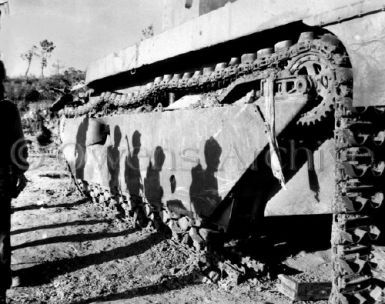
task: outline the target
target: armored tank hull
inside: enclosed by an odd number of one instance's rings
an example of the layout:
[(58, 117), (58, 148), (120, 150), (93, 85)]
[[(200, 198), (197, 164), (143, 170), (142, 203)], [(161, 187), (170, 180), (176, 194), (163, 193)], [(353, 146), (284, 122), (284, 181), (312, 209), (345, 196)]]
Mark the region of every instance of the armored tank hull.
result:
[[(333, 258), (333, 282), (332, 303), (368, 303), (381, 301), (384, 292), (375, 280), (371, 253), (372, 243), (379, 239), (379, 230), (374, 224), (374, 218), (383, 212), (383, 146), (385, 135), (382, 79), (385, 73), (376, 63), (385, 58), (379, 39), (385, 19), (382, 2), (345, 1), (340, 3), (313, 1), (305, 5), (299, 1), (289, 1), (290, 5), (274, 2), (240, 0), (165, 32), (138, 45), (95, 62), (88, 68), (87, 81), (90, 89), (88, 97), (76, 105), (68, 105), (62, 112), (61, 135), (64, 155), (79, 189), (98, 203), (115, 205), (122, 213), (134, 216), (139, 225), (168, 226), (181, 241), (202, 249), (209, 244), (211, 233), (225, 233), (236, 237), (255, 234), (264, 218), (270, 216), (324, 214), (333, 214), (332, 244)], [(175, 38), (175, 48), (167, 47), (166, 43)], [(213, 24), (220, 21), (225, 29), (213, 28)]]

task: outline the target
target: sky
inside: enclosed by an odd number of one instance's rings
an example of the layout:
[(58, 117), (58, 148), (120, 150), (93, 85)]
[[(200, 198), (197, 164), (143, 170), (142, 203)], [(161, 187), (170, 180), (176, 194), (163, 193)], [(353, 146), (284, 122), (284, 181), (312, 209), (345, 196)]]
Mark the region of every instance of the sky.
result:
[[(15, 76), (24, 75), (27, 66), (26, 62), (22, 60), (20, 55), (42, 40), (47, 39), (54, 42), (56, 48), (48, 62), (47, 74), (58, 70), (51, 66), (58, 61), (61, 65), (85, 70), (89, 63), (112, 52), (129, 46), (141, 39), (141, 30), (152, 23), (156, 34), (161, 30), (162, 0), (11, 0), (11, 15), (3, 19), (0, 32), (0, 51), (3, 55), (3, 60), (6, 66), (8, 76)], [(39, 59), (35, 58), (32, 63), (31, 74), (40, 75)]]

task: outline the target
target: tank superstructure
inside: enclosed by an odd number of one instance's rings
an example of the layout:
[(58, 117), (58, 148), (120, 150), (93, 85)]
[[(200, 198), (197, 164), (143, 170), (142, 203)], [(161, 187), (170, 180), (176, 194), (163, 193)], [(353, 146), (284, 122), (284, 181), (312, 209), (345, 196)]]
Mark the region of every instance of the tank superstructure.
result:
[(9, 14), (9, 1), (7, 0), (1, 0), (0, 3), (0, 22), (4, 15), (5, 15)]
[(385, 58), (382, 40), (385, 22), (384, 1), (268, 1), (238, 0), (166, 31), (137, 45), (112, 54), (91, 64), (87, 71), (87, 84), (90, 89), (86, 98), (64, 108), (61, 134), (64, 154), (80, 189), (97, 202), (114, 204), (134, 215), (139, 223), (167, 224), (178, 238), (199, 248), (207, 245), (210, 233), (222, 232), (236, 236), (254, 234), (264, 216), (306, 214), (333, 214), (332, 248), (333, 252), (333, 303), (368, 303), (381, 301), (382, 291), (373, 278), (371, 244), (379, 238), (379, 230), (373, 223), (376, 214), (383, 214), (384, 126), (384, 90), (382, 85), (385, 72), (380, 64)]

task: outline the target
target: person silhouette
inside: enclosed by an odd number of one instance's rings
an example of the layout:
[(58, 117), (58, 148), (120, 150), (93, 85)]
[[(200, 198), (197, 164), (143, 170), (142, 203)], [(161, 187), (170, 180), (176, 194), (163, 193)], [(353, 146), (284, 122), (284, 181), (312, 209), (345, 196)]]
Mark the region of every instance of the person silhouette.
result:
[(140, 164), (138, 156), (141, 146), (141, 135), (138, 131), (134, 131), (132, 138), (132, 151), (131, 151), (127, 136), (126, 137), (127, 144), (128, 148), (128, 154), (125, 160), (125, 180), (128, 191), (131, 197), (135, 200), (140, 198), (143, 187), (141, 179)]
[(115, 126), (114, 131), (114, 145), (107, 147), (107, 165), (110, 176), (109, 182), (109, 186), (112, 196), (115, 196), (119, 194), (119, 184), (120, 162), (120, 153), (119, 148), (122, 136), (121, 131), (119, 126)]
[(26, 185), (27, 180), (23, 173), (28, 169), (27, 157), (28, 157), (27, 147), (22, 128), (20, 116), (17, 106), (9, 100), (4, 100), (4, 88), (2, 83), (6, 76), (5, 69), (2, 61), (0, 59), (0, 136), (1, 140), (0, 151), (0, 304), (6, 303), (6, 291), (11, 285), (12, 278), (10, 265), (11, 261), (10, 231), (11, 225), (11, 199), (16, 198)]
[(165, 154), (161, 146), (157, 146), (154, 152), (154, 164), (150, 161), (147, 169), (147, 173), (144, 181), (144, 185), (145, 195), (148, 202), (159, 211), (162, 205), (163, 189), (160, 183), (160, 173), (162, 169), (165, 159)]
[(206, 164), (206, 169), (203, 168), (200, 162), (191, 170), (192, 180), (190, 188), (190, 199), (198, 215), (206, 217), (210, 215), (216, 206), (221, 200), (218, 190), (218, 182), (215, 174), (218, 170), (220, 162), (220, 157), (222, 153), (222, 149), (217, 141), (211, 136), (206, 142), (204, 148), (204, 153)]
[(83, 180), (84, 178), (84, 171), (86, 159), (86, 136), (89, 124), (89, 118), (85, 117), (78, 127), (77, 136), (76, 134), (75, 157), (76, 157), (75, 164), (75, 168), (76, 178), (79, 179)]
[(125, 169), (124, 176), (127, 189), (129, 193), (130, 197), (131, 206), (135, 222), (141, 227), (145, 226), (147, 221), (142, 207), (143, 203), (142, 194), (143, 196), (143, 187), (140, 169), (140, 162), (138, 157), (141, 147), (141, 136), (140, 132), (136, 130), (132, 136), (132, 152), (131, 150), (127, 135), (126, 140), (128, 149), (128, 153), (125, 159)]

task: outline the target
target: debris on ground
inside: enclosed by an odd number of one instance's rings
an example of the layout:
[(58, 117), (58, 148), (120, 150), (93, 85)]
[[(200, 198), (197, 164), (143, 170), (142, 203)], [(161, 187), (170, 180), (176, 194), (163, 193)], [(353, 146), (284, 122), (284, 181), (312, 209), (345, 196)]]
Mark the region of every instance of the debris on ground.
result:
[[(8, 291), (9, 304), (41, 303), (64, 304), (109, 303), (119, 304), (132, 303), (186, 303), (195, 304), (202, 303), (287, 304), (293, 302), (277, 290), (278, 279), (263, 278), (266, 265), (246, 256), (241, 262), (254, 268), (257, 275), (234, 284), (234, 278), (228, 279), (223, 274), (230, 276), (242, 273), (242, 269), (227, 269), (235, 266), (225, 261), (221, 264), (223, 273), (208, 269), (211, 273), (207, 276), (202, 274), (199, 264), (204, 257), (202, 253), (191, 254), (191, 250), (186, 249), (166, 236), (151, 229), (137, 229), (131, 219), (119, 220), (111, 209), (95, 204), (81, 196), (65, 171), (65, 164), (59, 162), (55, 159), (49, 158), (27, 173), (27, 178), (31, 181), (18, 199), (13, 201), (12, 228), (12, 267), (19, 286)], [(282, 261), (288, 269), (297, 269), (289, 277), (296, 280), (313, 282), (325, 280), (330, 272), (330, 254), (327, 250), (316, 252), (300, 252)], [(55, 172), (62, 174), (60, 178), (56, 178)], [(323, 300), (315, 303), (322, 304), (328, 302)]]

